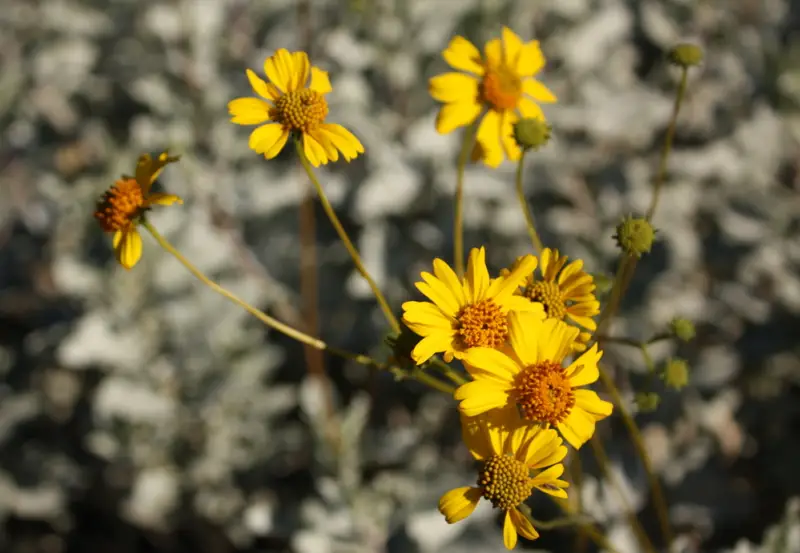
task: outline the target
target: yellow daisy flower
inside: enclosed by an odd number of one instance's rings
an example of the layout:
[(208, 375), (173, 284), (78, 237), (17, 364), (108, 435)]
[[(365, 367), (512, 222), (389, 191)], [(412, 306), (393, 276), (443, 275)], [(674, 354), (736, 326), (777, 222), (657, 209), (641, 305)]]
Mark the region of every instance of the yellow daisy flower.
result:
[(548, 317), (573, 322), (589, 332), (580, 332), (571, 349), (577, 351), (585, 351), (587, 342), (591, 339), (591, 331), (596, 330), (597, 326), (593, 318), (600, 313), (600, 304), (594, 293), (596, 287), (593, 277), (583, 270), (583, 260), (576, 260), (567, 264), (568, 257), (560, 255), (559, 251), (544, 247), (537, 261), (540, 276), (539, 280), (532, 270), (519, 293), (535, 302), (541, 303)]
[(471, 348), (463, 357), (465, 367), (474, 380), (459, 387), (453, 397), (460, 402), (459, 409), (466, 416), (476, 416), (494, 410), (516, 407), (524, 419), (532, 423), (543, 424), (557, 428), (563, 437), (577, 450), (594, 434), (596, 422), (610, 415), (613, 408), (612, 404), (599, 398), (596, 392), (581, 387), (595, 382), (599, 376), (598, 362), (602, 355), (596, 344), (565, 368), (562, 361), (570, 354), (570, 347), (579, 331), (563, 322), (553, 318), (543, 320), (523, 312), (509, 315), (509, 338), (510, 350), (506, 353), (486, 347)]
[(504, 278), (490, 279), (485, 260), (485, 248), (473, 248), (469, 256), (466, 275), (461, 281), (450, 266), (440, 259), (435, 259), (433, 263), (434, 275), (427, 272), (420, 273), (423, 281), (416, 283), (416, 288), (432, 302), (409, 301), (403, 304), (403, 322), (414, 332), (423, 337), (410, 354), (417, 364), (422, 364), (436, 353), (443, 352), (445, 360), (449, 363), (454, 357), (459, 358), (471, 347), (500, 347), (504, 345), (508, 336), (508, 314), (514, 311), (531, 311), (534, 317), (544, 317), (542, 306), (531, 302), (525, 297), (514, 294), (535, 265), (533, 256), (522, 257), (517, 267)]
[(429, 79), (429, 90), (433, 98), (443, 103), (436, 122), (437, 132), (444, 134), (472, 123), (485, 111), (477, 133), (477, 150), (487, 166), (498, 167), (505, 157), (513, 161), (520, 158), (520, 150), (513, 137), (513, 126), (521, 117), (545, 119), (538, 103), (551, 103), (557, 100), (554, 94), (541, 83), (533, 78), (546, 64), (538, 41), (523, 42), (513, 31), (503, 26), (501, 39), (493, 39), (485, 45), (483, 56), (473, 44), (461, 36), (454, 37), (443, 52), (444, 61), (460, 72), (450, 72)]
[(142, 240), (137, 227), (142, 218), (153, 205), (170, 205), (176, 203), (182, 203), (182, 199), (176, 195), (150, 192), (152, 185), (166, 164), (178, 161), (178, 156), (169, 157), (167, 152), (162, 152), (155, 161), (148, 153), (139, 157), (134, 177), (124, 176), (108, 189), (98, 203), (93, 216), (105, 232), (114, 233), (113, 244), (117, 261), (126, 269), (131, 269), (140, 259), (142, 251)]
[(568, 483), (560, 479), (565, 469), (560, 463), (568, 451), (554, 430), (524, 424), (502, 425), (489, 425), (482, 421), (470, 421), (471, 429), (464, 432), (466, 443), (474, 458), (481, 462), (476, 486), (459, 487), (444, 494), (439, 501), (439, 509), (448, 523), (452, 524), (463, 520), (473, 512), (481, 498), (490, 501), (494, 507), (504, 511), (503, 536), (506, 549), (515, 548), (519, 534), (531, 541), (539, 537), (531, 521), (517, 508), (527, 500), (535, 489), (557, 497), (565, 498)]
[(282, 48), (264, 62), (264, 71), (270, 82), (265, 82), (250, 69), (246, 71), (251, 87), (260, 98), (238, 98), (228, 103), (232, 123), (243, 125), (261, 125), (250, 134), (249, 145), (251, 149), (269, 159), (274, 158), (283, 148), (292, 133), (298, 133), (302, 136), (303, 150), (310, 163), (315, 167), (339, 159), (339, 152), (348, 162), (364, 152), (363, 145), (352, 133), (341, 125), (324, 123), (329, 111), (325, 95), (332, 90), (327, 72), (310, 65), (306, 52), (290, 52)]

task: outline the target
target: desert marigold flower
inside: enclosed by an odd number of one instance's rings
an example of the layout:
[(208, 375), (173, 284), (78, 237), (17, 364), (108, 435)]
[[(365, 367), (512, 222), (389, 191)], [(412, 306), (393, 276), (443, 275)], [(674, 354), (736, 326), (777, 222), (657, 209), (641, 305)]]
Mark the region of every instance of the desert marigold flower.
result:
[(465, 416), (475, 416), (495, 410), (500, 413), (511, 407), (516, 407), (527, 422), (555, 427), (573, 447), (579, 448), (593, 435), (596, 422), (610, 415), (613, 407), (611, 403), (600, 399), (595, 391), (580, 388), (596, 381), (599, 376), (598, 362), (602, 355), (595, 344), (567, 367), (562, 366), (579, 331), (558, 319), (550, 318), (543, 321), (526, 313), (511, 313), (509, 320), (509, 339), (511, 351), (507, 353), (494, 349), (482, 347), (470, 349), (463, 357), (465, 367), (474, 380), (459, 387), (453, 397), (460, 402), (459, 409)]
[(251, 87), (260, 98), (238, 98), (228, 103), (232, 123), (243, 125), (261, 125), (250, 134), (249, 147), (269, 160), (274, 158), (284, 147), (291, 134), (299, 134), (302, 138), (304, 153), (314, 167), (339, 159), (339, 152), (348, 162), (364, 152), (363, 145), (350, 131), (338, 124), (324, 123), (329, 110), (325, 95), (332, 90), (327, 72), (311, 65), (305, 52), (290, 52), (282, 48), (264, 62), (264, 71), (270, 82), (265, 82), (250, 69), (246, 71)]
[(466, 350), (476, 347), (503, 347), (508, 336), (508, 315), (514, 311), (529, 311), (540, 317), (545, 317), (541, 305), (530, 302), (527, 298), (514, 294), (534, 266), (535, 260), (531, 255), (520, 259), (517, 268), (504, 278), (490, 279), (485, 261), (485, 248), (472, 249), (469, 256), (466, 277), (460, 280), (452, 269), (442, 259), (435, 259), (433, 263), (434, 274), (421, 272), (422, 282), (417, 282), (416, 286), (431, 302), (408, 301), (403, 304), (403, 321), (412, 330), (423, 338), (410, 353), (417, 364), (422, 364), (436, 353), (443, 352), (445, 360), (449, 363), (455, 357), (460, 358)]
[(450, 524), (463, 520), (473, 512), (481, 498), (488, 500), (493, 507), (504, 511), (503, 537), (506, 548), (512, 550), (515, 546), (519, 535), (531, 540), (538, 538), (538, 533), (531, 522), (518, 508), (536, 490), (561, 498), (567, 497), (565, 489), (569, 484), (560, 478), (564, 471), (561, 462), (568, 451), (554, 430), (519, 423), (508, 425), (488, 425), (481, 421), (471, 421), (472, 429), (463, 433), (466, 444), (472, 454), (480, 463), (476, 485), (456, 488), (444, 494), (439, 501), (439, 510)]
[(533, 78), (546, 64), (538, 41), (524, 42), (512, 31), (504, 26), (501, 38), (489, 41), (485, 46), (484, 55), (471, 43), (461, 36), (454, 37), (443, 52), (444, 61), (460, 72), (449, 72), (430, 79), (429, 90), (434, 99), (444, 103), (437, 118), (436, 127), (439, 133), (445, 134), (475, 121), (482, 112), (486, 112), (478, 128), (476, 153), (490, 167), (498, 167), (505, 157), (513, 161), (520, 158), (520, 149), (514, 138), (513, 126), (521, 117), (544, 119), (544, 115), (538, 103), (551, 103), (556, 101), (555, 95), (541, 83)]
[(113, 244), (117, 260), (125, 269), (131, 269), (140, 259), (142, 251), (142, 240), (137, 228), (146, 212), (154, 205), (169, 205), (183, 202), (177, 195), (161, 193), (151, 193), (151, 187), (162, 170), (167, 164), (177, 161), (179, 157), (169, 156), (167, 152), (162, 152), (155, 161), (148, 153), (139, 157), (134, 177), (124, 176), (108, 189), (97, 203), (94, 217), (105, 232), (114, 233)]
[[(542, 304), (547, 317), (562, 320), (568, 320), (589, 331), (595, 331), (597, 326), (593, 318), (600, 313), (600, 305), (594, 293), (595, 285), (593, 276), (583, 270), (583, 263), (580, 259), (567, 264), (568, 256), (560, 255), (559, 251), (548, 248), (544, 248), (524, 283), (519, 293), (533, 301)], [(589, 332), (580, 332), (573, 346), (574, 351), (584, 351), (591, 336)], [(538, 265), (540, 278), (536, 278), (535, 271)], [(517, 267), (519, 260), (512, 267), (512, 271)], [(507, 269), (503, 274), (509, 274)]]

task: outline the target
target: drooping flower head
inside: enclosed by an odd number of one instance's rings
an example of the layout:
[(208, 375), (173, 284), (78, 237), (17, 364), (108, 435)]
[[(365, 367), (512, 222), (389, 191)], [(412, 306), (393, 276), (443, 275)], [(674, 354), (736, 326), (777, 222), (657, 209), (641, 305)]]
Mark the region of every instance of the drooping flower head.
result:
[(439, 510), (450, 524), (463, 520), (473, 512), (481, 498), (488, 500), (494, 508), (504, 511), (503, 535), (505, 547), (512, 550), (515, 546), (519, 535), (531, 540), (538, 538), (538, 534), (530, 520), (518, 508), (537, 490), (561, 498), (567, 497), (565, 490), (569, 483), (559, 479), (565, 470), (561, 462), (568, 451), (555, 430), (523, 424), (519, 420), (498, 425), (482, 420), (469, 420), (462, 417), (462, 423), (471, 425), (463, 433), (465, 442), (474, 458), (481, 462), (476, 485), (456, 488), (444, 494), (439, 501)]
[(446, 73), (432, 78), (429, 83), (429, 90), (434, 99), (444, 103), (440, 110), (436, 124), (437, 132), (444, 134), (472, 123), (485, 111), (477, 133), (477, 144), (480, 158), (490, 167), (498, 167), (505, 157), (513, 161), (520, 158), (520, 150), (513, 135), (513, 126), (521, 117), (544, 119), (544, 115), (538, 103), (551, 103), (556, 101), (555, 95), (541, 83), (533, 78), (546, 64), (538, 41), (524, 42), (512, 31), (504, 26), (501, 39), (493, 39), (486, 44), (483, 55), (472, 43), (460, 36), (454, 37), (443, 52), (444, 61), (459, 72)]
[(169, 205), (183, 202), (177, 195), (161, 193), (151, 193), (151, 187), (166, 164), (178, 161), (179, 156), (169, 156), (167, 152), (162, 152), (155, 161), (149, 154), (140, 155), (135, 172), (135, 177), (125, 176), (115, 182), (113, 186), (107, 190), (97, 203), (94, 217), (105, 232), (114, 233), (113, 245), (117, 261), (126, 269), (131, 269), (140, 259), (142, 251), (142, 240), (137, 227), (148, 210), (154, 205)]
[[(594, 293), (596, 287), (593, 277), (583, 270), (583, 261), (577, 260), (567, 264), (568, 257), (561, 255), (558, 250), (544, 248), (536, 262), (534, 270), (538, 267), (539, 279), (533, 270), (524, 283), (519, 293), (530, 299), (543, 305), (547, 317), (574, 323), (589, 332), (580, 332), (572, 346), (574, 351), (585, 351), (587, 342), (592, 338), (590, 332), (596, 330), (597, 326), (593, 318), (600, 313), (600, 305)], [(519, 260), (504, 274), (510, 274), (519, 264)]]
[(509, 335), (510, 351), (506, 352), (484, 347), (470, 349), (463, 357), (465, 367), (474, 380), (459, 387), (453, 397), (460, 402), (459, 409), (464, 415), (475, 416), (495, 410), (503, 410), (515, 407), (524, 419), (530, 423), (555, 427), (572, 447), (579, 448), (594, 434), (596, 422), (612, 414), (612, 404), (599, 398), (596, 392), (581, 387), (595, 382), (599, 376), (598, 362), (602, 355), (596, 344), (565, 368), (563, 363), (569, 352), (579, 330), (555, 318), (541, 319), (523, 312), (511, 314), (509, 318)]
[(362, 144), (350, 131), (340, 125), (325, 122), (329, 110), (325, 95), (332, 90), (327, 72), (310, 65), (307, 54), (301, 51), (291, 53), (281, 48), (273, 55), (265, 60), (264, 71), (270, 82), (265, 82), (250, 69), (246, 71), (252, 89), (259, 97), (238, 98), (228, 103), (232, 123), (243, 125), (261, 125), (250, 134), (249, 147), (269, 160), (274, 158), (284, 147), (291, 134), (295, 133), (301, 136), (305, 155), (313, 166), (317, 167), (330, 161), (338, 161), (340, 152), (347, 162), (364, 152)]
[(485, 260), (485, 248), (472, 249), (469, 256), (466, 275), (460, 280), (453, 270), (440, 258), (433, 261), (433, 274), (426, 272), (421, 273), (423, 281), (416, 283), (416, 288), (432, 301), (428, 302), (409, 301), (403, 304), (403, 321), (413, 331), (424, 338), (415, 347), (411, 354), (416, 364), (421, 364), (437, 353), (443, 352), (446, 361), (450, 362), (455, 357), (460, 358), (468, 349), (476, 347), (503, 347), (508, 336), (508, 314), (514, 311), (531, 311), (534, 317), (545, 317), (541, 305), (530, 302), (527, 298), (514, 294), (535, 265), (532, 255), (521, 259), (517, 267), (504, 278), (490, 279)]

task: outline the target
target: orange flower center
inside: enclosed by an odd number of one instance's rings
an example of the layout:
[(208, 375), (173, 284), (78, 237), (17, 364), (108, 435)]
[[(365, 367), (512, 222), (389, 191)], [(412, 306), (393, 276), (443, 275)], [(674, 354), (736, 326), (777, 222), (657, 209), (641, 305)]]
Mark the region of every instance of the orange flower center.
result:
[(490, 501), (494, 507), (507, 511), (523, 503), (531, 494), (531, 480), (529, 474), (529, 468), (522, 462), (512, 457), (503, 455), (493, 455), (484, 461), (480, 471), (477, 484), (482, 490), (483, 497)]
[(566, 314), (566, 306), (559, 287), (555, 282), (547, 281), (537, 281), (528, 284), (525, 288), (524, 295), (532, 301), (541, 303), (547, 316), (551, 318), (563, 319)]
[(522, 94), (522, 83), (520, 78), (510, 69), (504, 65), (492, 68), (488, 68), (481, 83), (481, 92), (483, 100), (490, 105), (496, 110), (500, 111), (511, 110), (517, 106)]
[(508, 323), (507, 316), (493, 300), (489, 299), (465, 306), (457, 316), (458, 325), (457, 332), (463, 343), (466, 347), (485, 347), (496, 348), (504, 344), (508, 335)]
[(290, 92), (279, 97), (275, 102), (275, 106), (269, 112), (273, 120), (283, 125), (284, 129), (306, 133), (314, 131), (325, 119), (328, 113), (328, 105), (323, 95), (316, 91), (309, 89), (304, 89), (294, 92)]
[(138, 182), (133, 178), (119, 179), (103, 196), (97, 203), (96, 210), (94, 216), (104, 231), (113, 232), (129, 227), (141, 214), (145, 208), (145, 202), (142, 189)]
[(530, 421), (543, 422), (555, 425), (563, 421), (570, 412), (575, 403), (574, 391), (561, 364), (550, 361), (543, 361), (534, 365), (528, 366), (516, 376), (512, 394), (524, 417)]

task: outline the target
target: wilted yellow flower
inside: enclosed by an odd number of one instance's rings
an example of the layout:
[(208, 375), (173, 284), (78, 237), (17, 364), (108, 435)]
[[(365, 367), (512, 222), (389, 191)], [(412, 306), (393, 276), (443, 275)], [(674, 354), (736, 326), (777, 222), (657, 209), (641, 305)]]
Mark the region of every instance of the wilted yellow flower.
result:
[(302, 137), (304, 153), (312, 165), (317, 167), (330, 161), (337, 161), (340, 152), (348, 162), (364, 152), (362, 144), (350, 131), (338, 124), (324, 123), (329, 110), (325, 95), (332, 90), (327, 72), (310, 65), (306, 52), (289, 52), (282, 48), (264, 62), (264, 71), (270, 82), (265, 82), (250, 69), (246, 71), (251, 87), (260, 98), (238, 98), (228, 103), (232, 123), (243, 125), (261, 125), (250, 134), (249, 147), (269, 160), (274, 158), (283, 148), (292, 133), (299, 133)]
[(541, 83), (533, 78), (546, 64), (538, 41), (523, 42), (513, 31), (503, 26), (502, 39), (494, 39), (485, 44), (484, 55), (471, 43), (461, 36), (454, 37), (443, 52), (444, 59), (453, 68), (463, 72), (450, 72), (431, 78), (429, 84), (429, 90), (434, 99), (444, 103), (437, 118), (436, 127), (439, 133), (445, 134), (475, 121), (481, 113), (486, 112), (478, 128), (476, 151), (485, 164), (491, 167), (498, 167), (505, 157), (513, 161), (520, 158), (520, 149), (514, 138), (513, 127), (520, 117), (544, 119), (544, 115), (538, 103), (551, 103), (557, 100), (554, 94)]
[(113, 244), (117, 261), (126, 269), (131, 269), (140, 259), (142, 251), (142, 240), (137, 228), (146, 212), (154, 205), (169, 205), (183, 202), (177, 195), (150, 192), (152, 185), (165, 165), (179, 160), (178, 156), (169, 157), (167, 152), (162, 152), (155, 161), (148, 153), (139, 157), (134, 177), (124, 176), (108, 189), (98, 202), (94, 216), (105, 232), (114, 233)]
[(409, 301), (403, 304), (403, 321), (413, 331), (423, 337), (411, 354), (417, 364), (422, 364), (436, 353), (443, 352), (445, 360), (449, 362), (455, 357), (459, 358), (471, 347), (503, 347), (508, 336), (508, 314), (513, 311), (530, 311), (540, 318), (545, 317), (541, 305), (532, 303), (526, 298), (513, 294), (536, 265), (533, 256), (521, 258), (517, 268), (502, 279), (490, 279), (485, 260), (485, 248), (473, 248), (469, 256), (466, 277), (461, 281), (452, 269), (442, 259), (435, 259), (433, 263), (434, 275), (426, 272), (420, 273), (423, 281), (416, 283), (416, 288), (432, 301), (428, 302)]
[[(594, 294), (595, 286), (593, 277), (583, 270), (583, 263), (580, 259), (567, 264), (568, 257), (560, 255), (559, 251), (548, 248), (544, 248), (519, 293), (535, 302), (541, 302), (547, 317), (573, 322), (588, 331), (595, 331), (597, 326), (592, 317), (600, 313), (600, 305)], [(571, 348), (576, 351), (585, 351), (587, 342), (592, 338), (590, 332), (580, 332)], [(534, 272), (537, 264), (541, 276), (538, 280)], [(519, 261), (512, 266), (512, 272), (518, 265)]]
[(543, 320), (524, 312), (510, 314), (508, 331), (510, 346), (508, 353), (484, 347), (471, 348), (462, 357), (465, 367), (474, 380), (459, 387), (453, 397), (461, 402), (459, 408), (464, 415), (475, 416), (495, 410), (503, 410), (513, 407), (518, 408), (523, 418), (531, 423), (539, 423), (555, 427), (572, 447), (579, 448), (594, 434), (596, 422), (610, 415), (613, 408), (612, 404), (599, 398), (596, 392), (581, 387), (595, 382), (599, 376), (598, 362), (602, 355), (596, 344), (565, 368), (563, 364), (579, 331), (575, 328), (554, 318)]
[(482, 497), (504, 512), (503, 536), (506, 549), (514, 549), (519, 535), (531, 540), (538, 538), (538, 533), (529, 519), (517, 508), (529, 498), (534, 489), (565, 499), (567, 483), (559, 478), (565, 470), (561, 462), (568, 451), (554, 430), (523, 424), (519, 421), (510, 424), (494, 425), (481, 420), (461, 420), (471, 427), (463, 432), (465, 442), (473, 456), (481, 462), (476, 486), (459, 487), (444, 494), (439, 501), (439, 510), (450, 524), (463, 520), (473, 512)]

